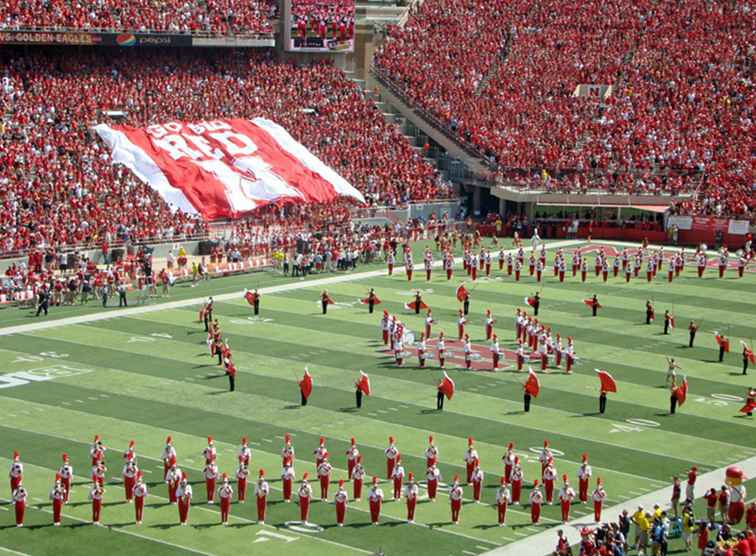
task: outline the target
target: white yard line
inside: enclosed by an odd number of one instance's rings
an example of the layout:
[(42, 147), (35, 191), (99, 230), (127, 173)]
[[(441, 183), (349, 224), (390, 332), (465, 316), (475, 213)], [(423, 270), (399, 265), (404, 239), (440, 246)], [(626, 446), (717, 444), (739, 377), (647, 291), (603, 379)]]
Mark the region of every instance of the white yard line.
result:
[(22, 552), (10, 549), (6, 547), (0, 546), (0, 552), (11, 554), (18, 556), (30, 556), (29, 554)]
[[(201, 304), (208, 298), (204, 296), (194, 298), (146, 306), (133, 307), (48, 321), (43, 321), (27, 324), (17, 325), (0, 328), (0, 336), (33, 332), (74, 324), (81, 324), (122, 317), (127, 317), (169, 309), (177, 309)], [(272, 294), (281, 292), (325, 286), (376, 277), (386, 276), (386, 269), (378, 269), (370, 271), (334, 276), (306, 281), (298, 281), (259, 289), (260, 294)], [(547, 250), (562, 248), (585, 243), (583, 240), (566, 240), (546, 244)], [(214, 300), (221, 302), (225, 301), (242, 300), (243, 290), (235, 292), (213, 296)], [(443, 261), (434, 261), (434, 267), (440, 267)], [(516, 253), (517, 249), (508, 249), (505, 253)], [(463, 259), (459, 257), (454, 260), (457, 265)]]
[[(556, 546), (556, 531), (562, 528), (571, 544), (577, 544), (580, 540), (579, 530), (586, 526), (591, 527), (595, 525), (590, 513), (590, 519), (575, 519), (566, 524), (561, 524), (529, 537), (487, 552), (484, 556), (501, 556), (542, 555), (551, 554)], [(654, 504), (659, 504), (663, 507), (668, 507), (672, 492), (672, 485), (603, 509), (602, 514), (607, 520), (614, 520), (624, 508), (632, 512), (641, 504), (646, 508), (652, 508)], [(696, 482), (696, 491), (700, 495), (712, 488), (720, 488), (724, 479), (725, 467), (700, 475)], [(734, 463), (743, 469), (747, 477), (756, 476), (756, 456)]]

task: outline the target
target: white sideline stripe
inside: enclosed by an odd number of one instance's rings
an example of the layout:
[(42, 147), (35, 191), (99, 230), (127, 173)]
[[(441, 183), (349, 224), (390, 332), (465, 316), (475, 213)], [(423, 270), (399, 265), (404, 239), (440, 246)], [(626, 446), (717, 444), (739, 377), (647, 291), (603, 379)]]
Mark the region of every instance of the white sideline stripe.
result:
[(0, 551), (5, 553), (12, 554), (19, 556), (30, 556), (29, 554), (22, 552), (10, 549), (6, 547), (0, 546)]
[[(0, 336), (26, 333), (75, 324), (82, 324), (122, 317), (127, 317), (159, 311), (182, 308), (200, 304), (206, 301), (206, 296), (146, 306), (132, 307), (86, 315), (82, 315), (55, 320), (31, 323), (0, 328)], [(301, 289), (312, 288), (382, 276), (386, 276), (386, 268), (376, 270), (317, 279), (308, 281), (292, 282), (258, 289), (261, 294), (270, 294)], [(568, 247), (585, 243), (585, 240), (566, 240), (546, 244), (546, 250)], [(243, 290), (235, 292), (213, 296), (214, 300), (220, 302), (238, 300), (242, 300)], [(434, 267), (441, 267), (442, 261), (433, 262)], [(517, 249), (508, 249), (504, 253), (516, 253)], [(461, 262), (462, 258), (457, 256), (455, 263)], [(402, 268), (402, 264), (394, 268)]]
[[(571, 546), (580, 542), (579, 530), (584, 526), (594, 527), (593, 520), (585, 521), (581, 519), (575, 519), (567, 523), (556, 526), (529, 537), (487, 552), (483, 556), (520, 556), (524, 554), (551, 554), (555, 545), (557, 530), (562, 529), (565, 533)], [(602, 509), (602, 515), (617, 516), (623, 509), (634, 509), (640, 505), (649, 508), (656, 504), (664, 504), (668, 508), (672, 492), (672, 485), (666, 487), (626, 501), (620, 504)], [(722, 467), (699, 476), (696, 482), (696, 489), (699, 494), (721, 486), (726, 469)], [(746, 476), (751, 477), (756, 476), (756, 456), (732, 464), (742, 468)]]

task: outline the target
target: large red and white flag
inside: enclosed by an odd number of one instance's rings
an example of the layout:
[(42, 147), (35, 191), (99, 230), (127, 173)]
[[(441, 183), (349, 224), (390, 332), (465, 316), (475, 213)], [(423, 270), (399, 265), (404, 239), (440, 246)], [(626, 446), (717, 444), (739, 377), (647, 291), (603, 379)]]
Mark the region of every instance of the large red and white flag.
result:
[(314, 202), (325, 203), (344, 195), (364, 203), (362, 194), (298, 142), (282, 126), (263, 118), (248, 119), (225, 119), (195, 122), (173, 122), (141, 128), (119, 125), (98, 124), (94, 129), (111, 149), (113, 164), (124, 164), (138, 177), (157, 191), (171, 207), (202, 215), (205, 219), (235, 218), (267, 204), (283, 202), (305, 203)]

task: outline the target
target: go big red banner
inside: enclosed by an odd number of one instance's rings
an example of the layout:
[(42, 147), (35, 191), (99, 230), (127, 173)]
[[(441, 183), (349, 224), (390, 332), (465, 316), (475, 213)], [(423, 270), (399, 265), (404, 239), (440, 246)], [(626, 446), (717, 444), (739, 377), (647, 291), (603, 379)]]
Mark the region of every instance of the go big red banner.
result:
[(113, 164), (123, 164), (154, 189), (173, 207), (192, 213), (197, 213), (209, 220), (220, 218), (235, 218), (269, 203), (288, 202), (300, 203), (329, 202), (341, 196), (348, 196), (365, 203), (361, 193), (294, 139), (284, 128), (265, 118), (256, 118), (252, 120), (228, 119), (194, 122), (170, 122), (145, 128), (100, 124), (94, 129), (112, 150)]

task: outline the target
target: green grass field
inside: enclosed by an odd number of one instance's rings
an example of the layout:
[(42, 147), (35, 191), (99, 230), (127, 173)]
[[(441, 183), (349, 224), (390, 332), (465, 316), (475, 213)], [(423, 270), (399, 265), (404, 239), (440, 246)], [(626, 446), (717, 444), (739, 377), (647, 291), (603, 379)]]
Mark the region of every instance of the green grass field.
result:
[[(20, 450), (33, 506), (27, 510), (27, 528), (14, 528), (7, 481), (0, 491), (0, 553), (69, 554), (83, 550), (112, 554), (240, 554), (360, 554), (475, 555), (558, 525), (559, 508), (546, 506), (542, 523), (531, 527), (528, 507), (510, 508), (507, 527), (497, 528), (493, 502), (506, 443), (513, 442), (525, 463), (526, 483), (538, 477), (537, 451), (546, 437), (557, 451), (557, 468), (575, 483), (580, 454), (588, 451), (595, 476), (603, 477), (611, 506), (668, 485), (671, 477), (695, 465), (704, 473), (756, 455), (756, 425), (737, 412), (753, 379), (741, 375), (740, 339), (756, 339), (756, 274), (719, 280), (712, 269), (700, 280), (690, 265), (679, 279), (666, 284), (666, 267), (653, 283), (611, 277), (606, 285), (590, 273), (586, 285), (570, 277), (562, 285), (546, 271), (539, 318), (563, 336), (574, 336), (580, 360), (572, 376), (556, 370), (540, 377), (542, 389), (529, 414), (521, 412), (524, 373), (450, 370), (458, 391), (441, 414), (435, 410), (435, 387), (442, 374), (433, 361), (422, 371), (413, 357), (400, 369), (383, 350), (379, 328), (380, 310), (385, 307), (419, 334), (422, 318), (403, 311), (414, 287), (422, 288), (440, 328), (456, 338), (454, 290), (462, 279), (460, 268), (450, 283), (437, 269), (430, 284), (419, 271), (410, 285), (401, 271), (326, 286), (338, 303), (323, 317), (316, 301), (323, 286), (286, 278), (271, 272), (213, 280), (196, 287), (174, 287), (169, 301), (233, 292), (240, 295), (216, 304), (216, 314), (231, 345), (238, 372), (236, 393), (227, 392), (227, 380), (209, 355), (196, 304), (141, 313), (0, 336), (0, 369), (7, 379), (0, 391), (2, 466), (7, 470), (12, 449)], [(448, 498), (418, 504), (415, 526), (406, 524), (404, 502), (384, 502), (381, 527), (370, 527), (367, 501), (350, 503), (345, 528), (336, 528), (334, 505), (315, 501), (310, 517), (320, 527), (307, 531), (297, 528), (298, 508), (280, 501), (280, 451), (284, 433), (291, 432), (297, 453), (297, 476), (314, 471), (313, 453), (320, 435), (326, 436), (335, 469), (334, 481), (346, 475), (345, 451), (354, 434), (370, 474), (385, 475), (384, 450), (389, 435), (395, 435), (405, 468), (423, 478), (427, 435), (433, 433), (441, 453), (440, 468), (445, 481), (463, 470), (467, 435), (474, 436), (486, 476), (484, 504), (465, 503), (460, 526), (451, 525)], [(246, 433), (252, 441), (253, 469), (266, 468), (272, 488), (266, 526), (257, 526), (254, 503), (232, 506), (232, 527), (221, 527), (217, 507), (205, 505), (201, 452), (209, 434), (217, 439), (220, 471), (234, 472), (239, 439)], [(531, 276), (518, 283), (496, 271), (493, 278), (473, 284), (469, 331), (474, 342), (487, 349), (483, 324), (484, 309), (493, 308), (503, 349), (514, 349), (513, 311), (537, 288)], [(159, 456), (166, 435), (172, 434), (181, 465), (195, 485), (190, 527), (179, 527), (176, 507), (167, 503)], [(122, 501), (121, 455), (131, 438), (137, 441), (138, 461), (151, 488), (144, 525), (135, 526), (132, 506)], [(108, 447), (109, 476), (102, 528), (88, 525), (89, 443), (99, 433)], [(72, 503), (65, 507), (64, 527), (53, 529), (47, 495), (63, 451), (70, 454), (77, 477)], [(673, 418), (667, 415), (669, 395), (664, 386), (667, 355), (677, 358), (690, 382), (688, 401)], [(610, 371), (618, 382), (619, 393), (611, 395), (606, 415), (598, 415), (596, 367)], [(240, 293), (243, 288), (292, 284), (300, 287), (263, 295), (261, 317), (256, 320)], [(370, 374), (373, 392), (359, 411), (354, 409), (354, 381), (360, 368)], [(307, 364), (316, 383), (309, 405), (302, 409), (296, 383)], [(734, 350), (719, 364), (712, 330), (728, 330)], [(6, 309), (0, 313), (1, 327), (38, 322), (22, 310)], [(384, 302), (372, 316), (357, 301), (372, 286)], [(96, 306), (52, 309), (50, 319), (98, 313)], [(675, 311), (678, 329), (664, 337), (660, 318), (666, 308)], [(692, 318), (702, 323), (694, 349), (687, 348), (687, 323)], [(595, 319), (581, 301), (596, 292), (604, 308)], [(653, 299), (658, 322), (645, 326), (644, 300)], [(31, 372), (56, 378), (29, 382), (13, 373)], [(574, 506), (573, 517), (588, 515), (588, 507)]]

